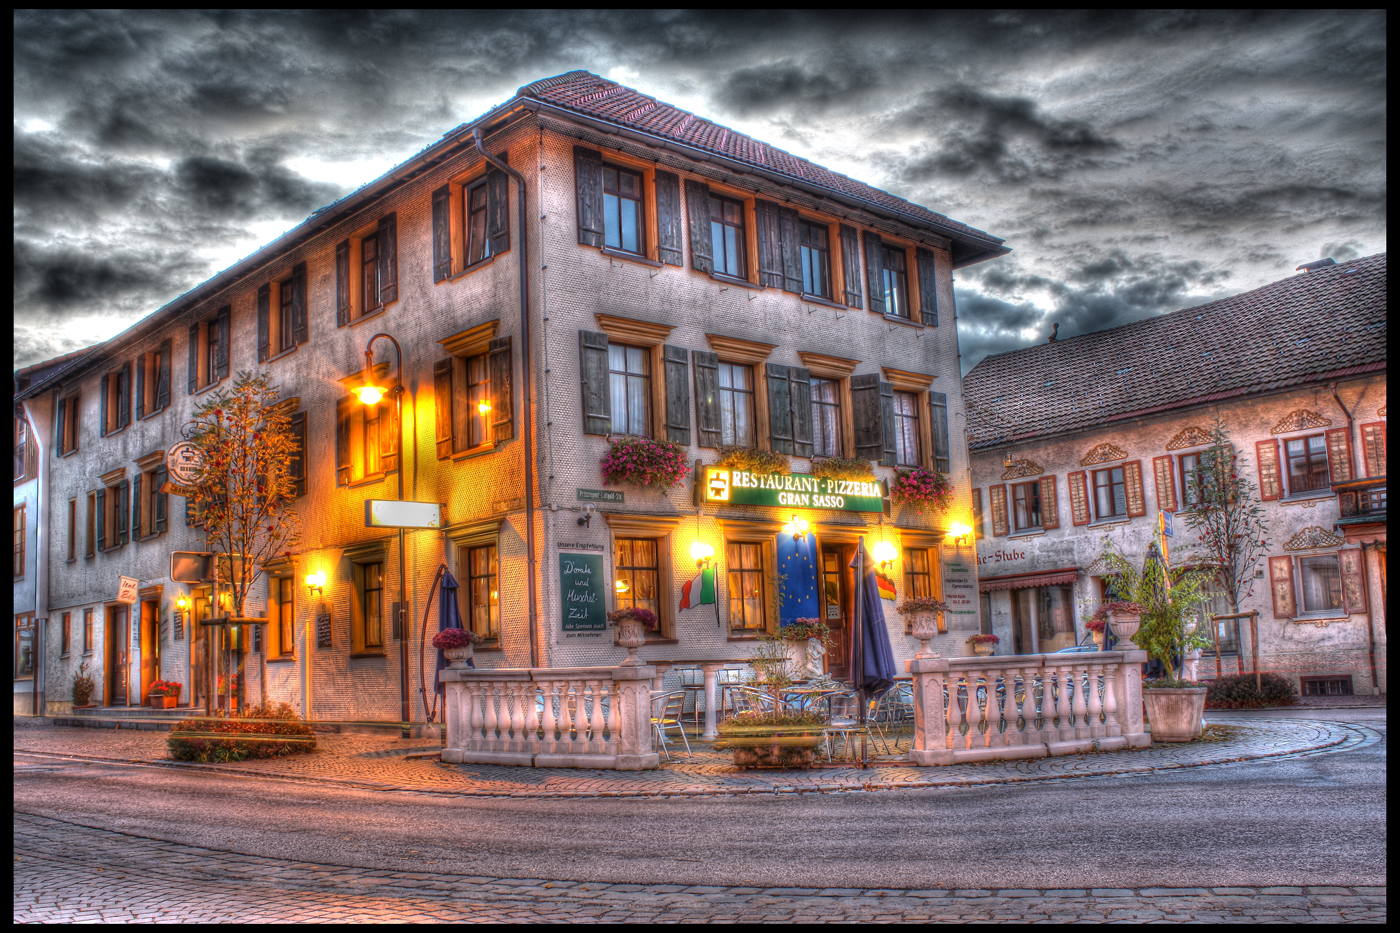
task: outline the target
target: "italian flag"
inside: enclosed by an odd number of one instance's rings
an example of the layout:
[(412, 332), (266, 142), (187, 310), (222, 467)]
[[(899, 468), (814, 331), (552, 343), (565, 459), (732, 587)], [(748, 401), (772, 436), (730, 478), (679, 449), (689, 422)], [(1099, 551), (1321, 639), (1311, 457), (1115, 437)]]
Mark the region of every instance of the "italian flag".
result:
[(712, 567), (705, 569), (683, 585), (681, 592), (680, 611), (702, 604), (712, 604), (716, 603), (715, 571)]

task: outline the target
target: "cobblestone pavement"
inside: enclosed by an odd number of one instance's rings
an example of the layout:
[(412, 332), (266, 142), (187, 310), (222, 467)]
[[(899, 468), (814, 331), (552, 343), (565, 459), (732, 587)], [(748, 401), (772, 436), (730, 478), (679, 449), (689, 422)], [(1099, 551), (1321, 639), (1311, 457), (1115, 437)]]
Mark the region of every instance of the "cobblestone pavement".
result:
[(614, 922), (988, 921), (993, 922), (1074, 921), (1317, 922), (1385, 922), (1386, 888), (1330, 886), (1100, 889), (928, 890), (817, 889), (584, 883), (562, 880), (472, 877), (427, 871), (392, 871), (274, 859), (168, 842), (31, 815), (14, 816), (14, 922)]

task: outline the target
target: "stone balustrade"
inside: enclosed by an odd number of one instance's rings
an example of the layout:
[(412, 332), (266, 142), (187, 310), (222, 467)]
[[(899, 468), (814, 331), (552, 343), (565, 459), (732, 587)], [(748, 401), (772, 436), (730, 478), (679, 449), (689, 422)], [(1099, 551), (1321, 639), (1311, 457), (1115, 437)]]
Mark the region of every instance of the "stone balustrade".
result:
[(1121, 651), (908, 660), (905, 667), (914, 677), (915, 731), (910, 756), (914, 764), (929, 765), (993, 759), (1033, 758), (1148, 745), (1151, 737), (1143, 729), (1141, 666), (1148, 658), (1142, 650)]
[(447, 747), (442, 750), (442, 761), (460, 763), (487, 763), (547, 767), (573, 767), (636, 770), (656, 768), (659, 764), (651, 721), (650, 683), (656, 672), (647, 666), (611, 668), (499, 669), (444, 669), (440, 674), (446, 694)]

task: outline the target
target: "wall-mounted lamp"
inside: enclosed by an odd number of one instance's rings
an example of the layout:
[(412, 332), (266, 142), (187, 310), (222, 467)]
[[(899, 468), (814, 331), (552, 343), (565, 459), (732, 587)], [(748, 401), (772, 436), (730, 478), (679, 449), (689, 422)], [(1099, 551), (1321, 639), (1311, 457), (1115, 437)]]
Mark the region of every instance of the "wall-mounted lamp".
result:
[(326, 580), (326, 575), (324, 571), (319, 571), (306, 575), (305, 582), (308, 588), (309, 594), (313, 594), (319, 597), (323, 597), (323, 591)]
[(1004, 468), (1009, 470), (1016, 462), (1009, 452), (1004, 456), (1003, 463)]
[(873, 559), (879, 564), (881, 570), (888, 570), (889, 566), (897, 559), (897, 552), (893, 545), (886, 541), (880, 541), (875, 544), (872, 554)]
[(384, 389), (373, 384), (371, 373), (367, 369), (366, 384), (352, 390), (360, 402), (366, 405), (375, 405), (384, 397)]
[(583, 506), (583, 515), (577, 519), (577, 524), (581, 526), (591, 527), (591, 519), (596, 512), (596, 507), (590, 503)]
[(186, 611), (189, 605), (189, 601), (188, 596), (182, 593), (175, 599), (176, 608), (182, 612)]
[(960, 522), (954, 522), (949, 527), (945, 535), (953, 538), (956, 546), (964, 546), (968, 542), (973, 530), (970, 526)]
[(692, 544), (690, 551), (690, 555), (696, 562), (697, 569), (702, 569), (712, 561), (714, 554), (714, 548), (710, 545), (701, 541), (697, 541)]
[(794, 515), (790, 521), (783, 528), (783, 532), (792, 534), (794, 540), (801, 540), (808, 533), (809, 523), (804, 519)]

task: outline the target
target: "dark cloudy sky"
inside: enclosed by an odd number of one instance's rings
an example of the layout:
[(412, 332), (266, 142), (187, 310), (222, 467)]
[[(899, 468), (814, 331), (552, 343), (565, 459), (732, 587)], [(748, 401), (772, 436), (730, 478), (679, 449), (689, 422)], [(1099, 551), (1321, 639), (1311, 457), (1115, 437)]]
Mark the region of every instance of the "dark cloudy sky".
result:
[(1385, 250), (1385, 14), (1365, 12), (1200, 14), (856, 14), (822, 18), (786, 13), (715, 15), (680, 13), (132, 13), (45, 11), (15, 14), (15, 363), (31, 364), (115, 333), (532, 81), (576, 68), (593, 71), (1006, 238), (1014, 253), (957, 274), (964, 363), (1044, 339), (1055, 320), (1062, 336), (1096, 330), (1256, 287), (1318, 257), (1349, 258)]

